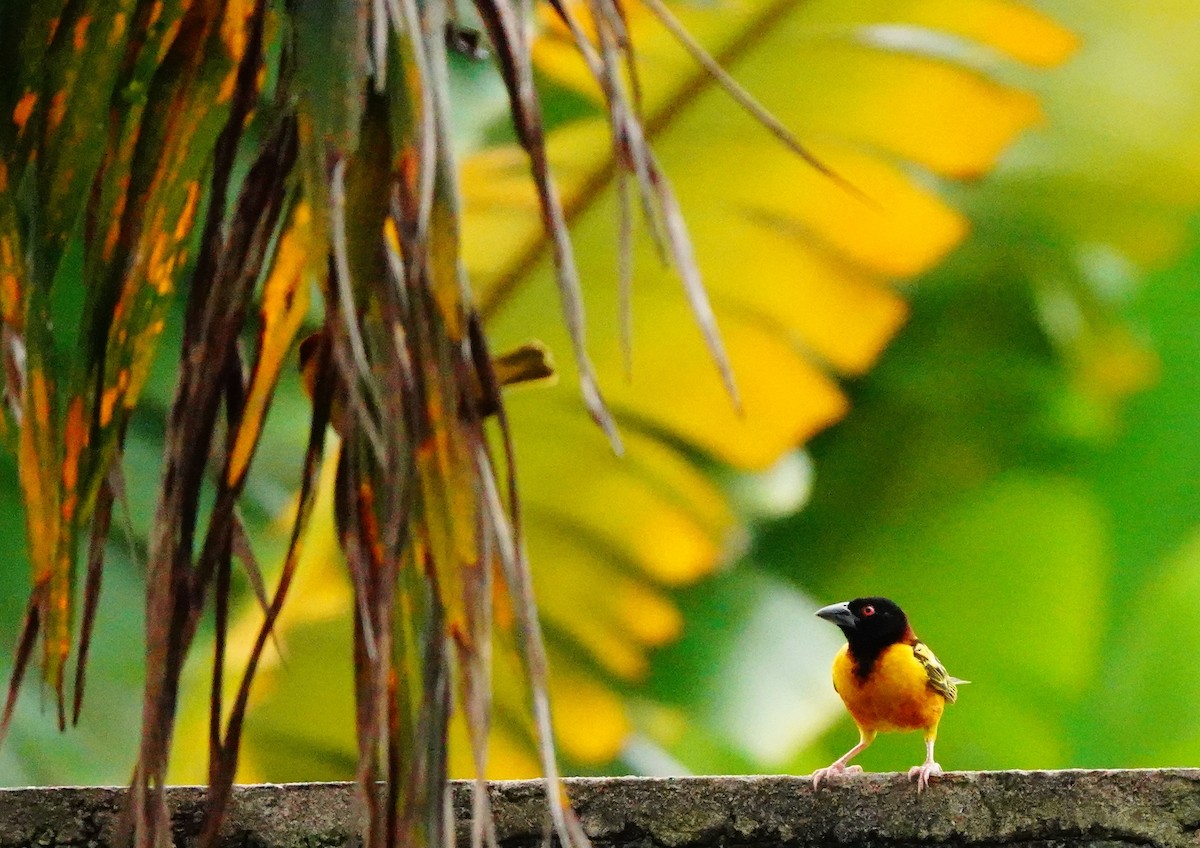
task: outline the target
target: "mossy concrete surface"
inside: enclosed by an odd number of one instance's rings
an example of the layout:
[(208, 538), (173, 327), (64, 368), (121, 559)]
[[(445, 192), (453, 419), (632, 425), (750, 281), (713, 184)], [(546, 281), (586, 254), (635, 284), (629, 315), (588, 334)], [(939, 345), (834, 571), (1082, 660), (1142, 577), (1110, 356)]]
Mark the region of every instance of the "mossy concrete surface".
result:
[[(902, 775), (853, 775), (813, 790), (807, 777), (600, 778), (567, 780), (567, 787), (583, 825), (598, 848), (778, 848), (786, 846), (921, 846), (938, 844), (982, 846), (1200, 846), (1200, 770), (954, 772), (941, 777), (922, 795)], [(353, 788), (345, 783), (244, 786), (237, 790), (226, 830), (225, 845), (287, 848), (350, 845), (356, 810)], [(43, 788), (0, 790), (0, 848), (15, 846), (107, 846), (124, 793), (116, 789)], [(542, 844), (547, 827), (543, 789), (539, 781), (495, 782), (489, 788), (501, 848), (523, 848)], [(203, 790), (185, 787), (169, 790), (176, 846), (192, 846), (201, 821)], [(469, 845), (470, 786), (454, 785), (460, 847)]]

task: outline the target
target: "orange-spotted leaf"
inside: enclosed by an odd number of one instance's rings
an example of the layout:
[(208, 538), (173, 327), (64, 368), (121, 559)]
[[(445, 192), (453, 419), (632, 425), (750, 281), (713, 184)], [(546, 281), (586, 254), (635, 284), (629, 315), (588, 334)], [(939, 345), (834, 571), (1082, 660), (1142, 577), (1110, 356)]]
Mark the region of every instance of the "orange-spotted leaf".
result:
[(243, 479), (262, 432), (265, 416), (275, 387), (308, 310), (312, 280), (308, 277), (311, 212), (307, 204), (301, 201), (292, 210), (289, 224), (281, 236), (277, 247), (273, 266), (264, 283), (260, 297), (259, 348), (250, 380), (244, 409), (233, 444), (227, 468), (228, 483), (233, 486)]

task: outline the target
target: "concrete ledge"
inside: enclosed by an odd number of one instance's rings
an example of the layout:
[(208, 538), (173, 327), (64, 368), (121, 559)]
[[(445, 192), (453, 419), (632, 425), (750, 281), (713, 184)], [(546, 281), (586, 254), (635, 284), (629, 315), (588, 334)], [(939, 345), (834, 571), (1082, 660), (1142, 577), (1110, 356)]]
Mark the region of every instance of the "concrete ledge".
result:
[[(908, 846), (940, 844), (987, 846), (1200, 846), (1200, 770), (1181, 770), (947, 773), (920, 797), (903, 775), (851, 775), (814, 793), (806, 777), (605, 778), (568, 780), (568, 789), (583, 824), (599, 848), (750, 848), (754, 846)], [(253, 785), (237, 789), (224, 844), (262, 848), (314, 848), (349, 844), (353, 825), (353, 788), (346, 784)], [(124, 790), (100, 788), (0, 789), (0, 848), (68, 846), (104, 848)], [(545, 829), (545, 811), (539, 782), (520, 781), (491, 784), (497, 831), (503, 848), (541, 845)], [(182, 787), (169, 792), (177, 846), (192, 845), (201, 820), (202, 789)], [(454, 785), (460, 845), (468, 844), (469, 786)]]

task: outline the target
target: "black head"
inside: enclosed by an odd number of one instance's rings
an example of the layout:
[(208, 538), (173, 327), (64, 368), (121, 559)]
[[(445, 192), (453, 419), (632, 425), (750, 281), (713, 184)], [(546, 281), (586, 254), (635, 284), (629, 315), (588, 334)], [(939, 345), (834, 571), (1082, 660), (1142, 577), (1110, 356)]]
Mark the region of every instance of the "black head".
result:
[(827, 606), (817, 611), (817, 615), (838, 625), (847, 638), (851, 654), (865, 673), (882, 650), (891, 645), (914, 638), (905, 613), (891, 600), (881, 597), (866, 597)]

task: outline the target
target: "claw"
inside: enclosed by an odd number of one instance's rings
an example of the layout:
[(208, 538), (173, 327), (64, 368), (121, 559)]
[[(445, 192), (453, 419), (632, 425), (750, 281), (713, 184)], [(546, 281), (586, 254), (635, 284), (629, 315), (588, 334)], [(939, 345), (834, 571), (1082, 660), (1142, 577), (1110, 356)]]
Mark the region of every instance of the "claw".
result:
[(840, 762), (835, 762), (828, 767), (818, 769), (813, 772), (812, 779), (814, 790), (817, 789), (822, 781), (838, 775), (861, 773), (863, 770), (861, 766), (855, 765), (846, 766)]
[(928, 787), (930, 777), (934, 775), (941, 775), (943, 772), (941, 767), (938, 763), (931, 761), (927, 761), (921, 765), (911, 768), (908, 775), (910, 780), (917, 779), (918, 794)]

